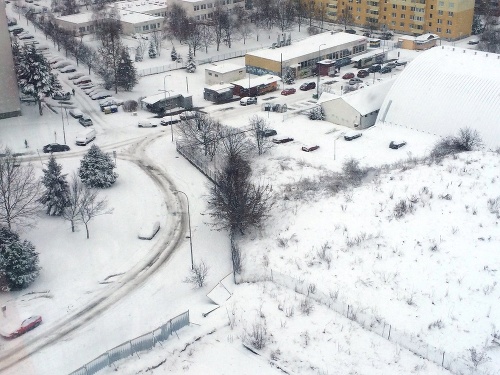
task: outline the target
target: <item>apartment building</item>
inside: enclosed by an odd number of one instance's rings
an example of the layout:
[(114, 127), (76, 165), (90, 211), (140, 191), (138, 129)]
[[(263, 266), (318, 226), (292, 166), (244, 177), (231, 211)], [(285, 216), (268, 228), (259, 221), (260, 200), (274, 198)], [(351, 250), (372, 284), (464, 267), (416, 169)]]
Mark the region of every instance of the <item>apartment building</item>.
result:
[(192, 17), (198, 20), (204, 20), (211, 19), (215, 8), (218, 6), (220, 6), (229, 11), (238, 6), (245, 8), (245, 0), (172, 0), (172, 4), (177, 4), (184, 8), (188, 17)]
[(399, 33), (414, 35), (429, 33), (438, 34), (441, 38), (455, 40), (470, 35), (474, 10), (474, 0), (313, 0), (317, 9), (323, 10), (325, 20), (334, 22), (342, 18), (344, 14), (351, 14), (353, 25), (364, 27), (373, 27), (384, 30), (392, 30)]

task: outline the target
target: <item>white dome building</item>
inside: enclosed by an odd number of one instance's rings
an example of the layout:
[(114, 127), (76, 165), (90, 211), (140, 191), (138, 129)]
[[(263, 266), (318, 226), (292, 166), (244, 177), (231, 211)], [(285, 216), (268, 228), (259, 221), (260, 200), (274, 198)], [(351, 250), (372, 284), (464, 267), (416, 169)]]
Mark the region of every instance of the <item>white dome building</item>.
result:
[(424, 52), (409, 64), (395, 81), (384, 100), (377, 119), (377, 126), (401, 126), (441, 136), (456, 135), (459, 129), (467, 127), (477, 130), (480, 134), (486, 147), (494, 149), (500, 147), (500, 55), (461, 48), (440, 46)]

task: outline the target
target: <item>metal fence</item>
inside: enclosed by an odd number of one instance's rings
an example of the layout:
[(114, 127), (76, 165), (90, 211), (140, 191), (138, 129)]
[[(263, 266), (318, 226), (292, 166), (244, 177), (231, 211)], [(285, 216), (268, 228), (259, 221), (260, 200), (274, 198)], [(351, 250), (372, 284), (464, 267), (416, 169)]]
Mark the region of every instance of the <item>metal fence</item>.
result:
[(293, 290), (317, 302), (322, 304), (353, 321), (358, 323), (361, 327), (375, 333), (383, 338), (395, 343), (417, 355), (430, 361), (454, 373), (459, 374), (469, 373), (474, 370), (474, 374), (483, 375), (488, 375), (479, 369), (474, 369), (473, 363), (463, 356), (460, 356), (455, 353), (448, 353), (444, 350), (428, 344), (420, 338), (413, 334), (397, 328), (381, 319), (368, 313), (369, 309), (364, 306), (357, 306), (344, 302), (344, 297), (337, 291), (326, 293), (318, 289), (314, 283), (308, 283), (302, 279), (297, 279), (291, 276), (276, 272), (271, 269), (260, 273), (255, 272), (249, 273), (248, 270), (241, 275), (239, 281), (246, 282), (255, 282), (270, 281)]
[(205, 161), (201, 160), (199, 156), (190, 149), (190, 146), (181, 145), (178, 141), (176, 144), (176, 150), (187, 160), (202, 173), (211, 181), (216, 184), (216, 173), (209, 168), (207, 166)]
[(170, 320), (162, 326), (152, 331), (134, 339), (126, 342), (104, 353), (90, 362), (69, 374), (72, 375), (90, 375), (94, 374), (115, 362), (130, 356), (138, 352), (152, 349), (156, 344), (156, 343), (167, 340), (173, 333), (179, 330), (183, 327), (189, 325), (189, 310), (181, 314)]

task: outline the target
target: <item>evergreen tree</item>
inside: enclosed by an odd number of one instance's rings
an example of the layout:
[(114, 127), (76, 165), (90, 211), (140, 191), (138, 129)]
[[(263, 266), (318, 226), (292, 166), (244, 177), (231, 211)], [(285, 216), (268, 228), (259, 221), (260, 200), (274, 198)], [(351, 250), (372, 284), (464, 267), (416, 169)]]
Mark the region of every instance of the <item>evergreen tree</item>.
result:
[(79, 176), (81, 180), (87, 187), (96, 188), (108, 188), (115, 182), (118, 176), (113, 170), (115, 166), (110, 156), (101, 151), (99, 147), (94, 144), (83, 158), (80, 163)]
[(61, 14), (62, 16), (75, 14), (80, 12), (79, 11), (79, 7), (76, 0), (63, 0), (62, 5), (62, 9)]
[(139, 45), (136, 49), (135, 54), (135, 60), (136, 62), (140, 62), (143, 61), (143, 53), (142, 46)]
[(177, 51), (176, 53), (175, 46), (173, 46), (172, 49), (171, 53), (171, 57), (172, 61), (176, 61), (178, 58)]
[(287, 67), (285, 71), (285, 73), (283, 79), (286, 84), (290, 85), (294, 83), (294, 79), (295, 79), (293, 72), (291, 68)]
[(56, 76), (52, 74), (50, 66), (43, 54), (36, 50), (35, 45), (30, 45), (23, 48), (20, 56), (19, 63), (17, 67), (18, 79), (21, 90), (24, 94), (33, 96), (38, 103), (40, 115), (42, 115), (41, 97), (45, 95), (49, 95), (55, 92), (60, 85)]
[(47, 207), (46, 214), (53, 216), (61, 216), (64, 210), (68, 206), (69, 200), (69, 187), (66, 178), (66, 174), (61, 174), (62, 166), (57, 163), (53, 155), (51, 155), (47, 168), (48, 169), (43, 169), (44, 175), (42, 178), (42, 183), (45, 187), (45, 191), (39, 201)]
[(4, 227), (0, 227), (0, 286), (3, 291), (18, 290), (23, 289), (30, 285), (39, 275), (40, 271), (38, 254), (35, 250), (33, 244), (25, 240), (21, 242), (17, 234)]
[(156, 47), (153, 41), (151, 40), (149, 47), (149, 51), (148, 51), (150, 59), (151, 58), (156, 58), (157, 56), (157, 52)]
[(323, 120), (325, 119), (325, 115), (322, 107), (320, 106), (316, 106), (309, 111), (308, 116), (310, 120)]
[(481, 16), (476, 14), (473, 17), (472, 29), (471, 31), (472, 35), (476, 35), (481, 34), (484, 30), (484, 24), (481, 19)]
[(117, 85), (127, 91), (131, 91), (138, 82), (136, 69), (131, 59), (127, 49), (123, 48), (120, 61), (118, 65), (117, 74)]
[(186, 69), (189, 73), (194, 73), (196, 70), (196, 65), (193, 54), (192, 50), (191, 45), (189, 45), (188, 56), (187, 58)]

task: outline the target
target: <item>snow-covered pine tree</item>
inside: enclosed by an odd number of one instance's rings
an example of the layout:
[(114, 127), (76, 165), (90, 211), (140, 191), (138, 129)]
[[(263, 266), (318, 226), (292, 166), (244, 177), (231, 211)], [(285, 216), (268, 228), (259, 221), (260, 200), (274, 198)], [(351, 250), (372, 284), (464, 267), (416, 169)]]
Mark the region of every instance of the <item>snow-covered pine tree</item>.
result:
[(292, 69), (289, 67), (288, 66), (285, 70), (284, 78), (283, 79), (286, 84), (290, 85), (294, 83), (294, 79), (295, 79)]
[(309, 111), (308, 116), (310, 120), (324, 120), (325, 118), (324, 112), (322, 107), (320, 106), (316, 106)]
[(113, 171), (115, 167), (111, 157), (103, 152), (99, 147), (94, 144), (80, 162), (79, 176), (82, 181), (87, 187), (98, 188), (108, 188), (116, 181), (118, 174)]
[(135, 67), (126, 48), (124, 48), (121, 54), (121, 58), (117, 70), (117, 85), (127, 91), (131, 91), (138, 82), (137, 76), (137, 72)]
[(157, 56), (157, 52), (155, 44), (153, 41), (152, 39), (149, 45), (149, 51), (148, 51), (150, 59), (151, 58), (156, 58)]
[(61, 174), (62, 166), (56, 162), (55, 158), (52, 154), (46, 169), (43, 169), (44, 175), (42, 178), (42, 183), (45, 187), (45, 191), (38, 201), (47, 207), (46, 214), (53, 216), (61, 216), (69, 201), (69, 186), (66, 178), (66, 174)]
[(171, 57), (172, 61), (176, 61), (178, 58), (177, 51), (176, 53), (175, 46), (173, 46), (172, 49), (171, 53)]
[(37, 279), (40, 272), (38, 252), (36, 252), (33, 244), (26, 240), (21, 242), (17, 234), (4, 227), (0, 227), (0, 288), (4, 291), (17, 290), (24, 289)]
[(484, 24), (482, 20), (480, 15), (475, 14), (473, 17), (472, 28), (473, 29), (471, 31), (472, 35), (476, 35), (481, 34), (484, 30)]
[(37, 51), (34, 45), (30, 45), (23, 48), (20, 56), (19, 63), (17, 66), (18, 80), (21, 90), (24, 94), (33, 96), (38, 103), (40, 116), (42, 114), (41, 97), (45, 95), (49, 95), (57, 91), (57, 87), (60, 87), (60, 83), (55, 75), (51, 73), (50, 65), (45, 58), (44, 55)]
[(193, 54), (192, 49), (190, 44), (189, 46), (188, 55), (187, 59), (186, 68), (187, 72), (192, 73), (194, 73), (196, 70), (196, 65)]

